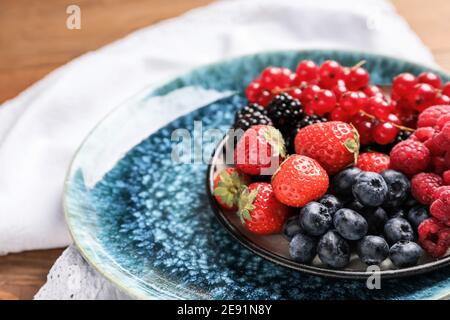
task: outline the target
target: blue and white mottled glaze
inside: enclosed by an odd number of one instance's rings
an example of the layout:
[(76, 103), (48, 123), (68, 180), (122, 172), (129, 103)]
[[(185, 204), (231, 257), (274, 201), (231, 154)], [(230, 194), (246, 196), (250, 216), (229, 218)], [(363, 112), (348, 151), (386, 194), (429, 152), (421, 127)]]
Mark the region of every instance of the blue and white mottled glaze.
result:
[[(319, 62), (328, 59), (335, 59), (346, 65), (352, 65), (363, 59), (374, 83), (389, 83), (394, 75), (401, 72), (418, 73), (428, 68), (388, 57), (351, 52), (312, 50), (296, 52), (274, 52), (239, 58), (197, 69), (160, 87), (141, 93), (116, 110), (99, 125), (84, 142), (74, 159), (66, 181), (65, 202), (66, 219), (75, 241), (83, 255), (94, 267), (119, 287), (133, 296), (140, 298), (230, 299), (422, 299), (442, 297), (450, 292), (450, 268), (444, 268), (424, 275), (401, 279), (382, 281), (382, 290), (368, 290), (362, 281), (340, 280), (309, 275), (280, 266), (259, 257), (244, 248), (231, 237), (217, 221), (210, 207), (205, 186), (207, 164), (175, 164), (169, 159), (172, 150), (171, 133), (176, 128), (192, 129), (195, 120), (201, 120), (204, 128), (227, 128), (232, 123), (235, 111), (246, 102), (242, 91), (246, 84), (268, 65), (280, 65), (294, 68), (299, 60), (307, 58)], [(158, 107), (162, 110), (181, 104), (188, 104), (191, 99), (203, 107), (187, 113), (157, 130), (145, 125), (145, 119), (157, 116)], [(197, 91), (184, 93), (183, 88), (199, 88), (198, 95), (208, 92), (207, 97), (196, 99)], [(207, 143), (208, 154), (212, 153), (213, 143)], [(446, 80), (448, 75), (440, 73)]]

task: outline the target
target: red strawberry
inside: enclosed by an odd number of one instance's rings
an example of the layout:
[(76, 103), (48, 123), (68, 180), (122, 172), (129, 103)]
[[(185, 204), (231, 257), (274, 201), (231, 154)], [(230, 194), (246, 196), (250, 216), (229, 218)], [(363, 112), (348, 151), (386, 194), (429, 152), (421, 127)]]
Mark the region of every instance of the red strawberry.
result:
[(424, 204), (429, 204), (432, 202), (434, 193), (440, 186), (442, 186), (443, 182), (441, 177), (433, 173), (419, 173), (412, 178), (411, 183), (411, 192), (415, 199)]
[(450, 246), (450, 229), (432, 217), (423, 221), (418, 227), (419, 243), (425, 251), (433, 257), (437, 258), (443, 256), (446, 252)]
[(297, 133), (295, 140), (295, 150), (297, 154), (308, 156), (318, 161), (323, 168), (331, 175), (335, 174), (351, 164), (355, 163), (359, 150), (359, 135), (356, 129), (349, 124), (339, 121), (332, 121), (321, 123), (313, 124), (303, 128)]
[(326, 172), (317, 161), (308, 157), (294, 154), (284, 161), (272, 178), (272, 184), (275, 195), (279, 201), (289, 206), (297, 207), (301, 207), (314, 200), (318, 199), (327, 191), (329, 184), (329, 179)]
[(234, 159), (237, 169), (242, 172), (253, 175), (269, 175), (273, 174), (286, 155), (283, 137), (279, 131), (272, 126), (264, 125), (256, 125), (248, 129), (242, 136), (237, 144), (234, 154)]
[(242, 173), (238, 172), (236, 168), (229, 167), (220, 172), (214, 179), (214, 189), (213, 194), (220, 205), (224, 208), (230, 210), (236, 210), (238, 201), (239, 195), (245, 185), (249, 183), (250, 180), (248, 176)]
[(255, 182), (244, 188), (239, 198), (239, 209), (238, 214), (242, 223), (243, 223), (250, 232), (261, 235), (267, 235), (281, 232), (283, 226), (289, 215), (289, 208), (277, 200), (273, 192), (272, 186), (268, 183), (262, 182)]
[(383, 172), (389, 168), (390, 161), (389, 157), (385, 154), (377, 152), (367, 152), (359, 155), (357, 159), (356, 167), (357, 167), (363, 171), (369, 171), (379, 173)]

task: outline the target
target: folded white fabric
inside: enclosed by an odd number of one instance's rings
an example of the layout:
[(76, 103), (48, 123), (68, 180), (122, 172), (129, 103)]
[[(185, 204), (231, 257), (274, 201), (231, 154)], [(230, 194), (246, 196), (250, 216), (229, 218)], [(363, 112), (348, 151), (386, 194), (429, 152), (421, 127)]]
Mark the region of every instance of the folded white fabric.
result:
[[(134, 93), (149, 85), (199, 65), (238, 55), (276, 49), (329, 48), (350, 49), (388, 54), (433, 65), (431, 54), (389, 3), (383, 0), (358, 1), (354, 0), (339, 1), (325, 0), (312, 1), (302, 0), (249, 0), (243, 1), (229, 0), (214, 3), (181, 16), (135, 32), (123, 39), (94, 52), (88, 53), (53, 72), (14, 99), (3, 104), (0, 110), (0, 253), (65, 246), (72, 243), (63, 219), (61, 200), (65, 173), (77, 147), (93, 126), (114, 107)], [(66, 254), (60, 260), (59, 265), (70, 265), (76, 262), (76, 254)], [(40, 297), (56, 297), (51, 290), (44, 290)]]

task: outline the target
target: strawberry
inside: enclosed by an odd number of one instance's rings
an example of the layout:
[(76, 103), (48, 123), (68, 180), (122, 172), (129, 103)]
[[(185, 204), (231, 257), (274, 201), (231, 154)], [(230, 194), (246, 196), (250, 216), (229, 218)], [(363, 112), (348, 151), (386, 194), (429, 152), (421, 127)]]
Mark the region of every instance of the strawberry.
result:
[(243, 187), (248, 184), (250, 180), (248, 176), (242, 173), (238, 172), (236, 168), (229, 167), (220, 172), (214, 179), (214, 189), (213, 194), (222, 208), (229, 210), (236, 210), (238, 201), (239, 195)]
[(274, 195), (272, 187), (269, 183), (261, 182), (255, 182), (244, 188), (240, 195), (238, 203), (239, 208), (238, 215), (242, 223), (250, 232), (261, 235), (280, 233), (289, 215), (289, 208), (277, 200)]
[(318, 161), (323, 168), (331, 175), (336, 174), (346, 167), (355, 163), (359, 152), (359, 135), (357, 131), (352, 125), (339, 121), (328, 122), (313, 124), (303, 128), (297, 133), (295, 140), (295, 150), (297, 154), (308, 156)]
[(272, 178), (272, 184), (275, 195), (279, 201), (289, 206), (297, 207), (301, 207), (314, 200), (318, 199), (327, 191), (329, 184), (329, 179), (327, 173), (318, 162), (311, 158), (304, 156), (294, 154), (284, 161)]
[(234, 159), (237, 169), (242, 172), (252, 175), (272, 175), (282, 161), (286, 157), (286, 152), (283, 138), (280, 131), (269, 125), (256, 125), (248, 129), (243, 135), (238, 142), (234, 152)]
[(368, 152), (358, 155), (357, 162), (355, 166), (363, 171), (369, 171), (373, 172), (380, 173), (388, 169), (389, 169), (390, 160), (389, 157), (385, 154), (377, 152)]

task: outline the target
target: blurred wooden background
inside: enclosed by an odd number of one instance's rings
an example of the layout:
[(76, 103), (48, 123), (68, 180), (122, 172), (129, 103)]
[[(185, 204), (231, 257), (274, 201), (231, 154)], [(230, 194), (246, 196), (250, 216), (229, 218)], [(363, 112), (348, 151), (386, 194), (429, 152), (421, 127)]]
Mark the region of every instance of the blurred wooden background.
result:
[[(31, 1), (27, 0), (0, 0), (0, 103), (15, 96), (23, 90), (59, 66), (88, 51), (96, 49), (137, 29), (180, 14), (192, 8), (208, 4), (210, 0), (80, 0), (76, 1), (60, 0)], [(450, 72), (450, 0), (392, 0), (398, 12), (403, 15), (417, 34), (431, 50), (440, 66)], [(46, 279), (46, 274), (63, 249), (55, 249), (14, 254), (0, 258), (0, 299), (31, 299)], [(68, 30), (65, 26), (66, 16), (66, 7), (71, 4), (78, 4), (82, 9), (82, 30)]]

